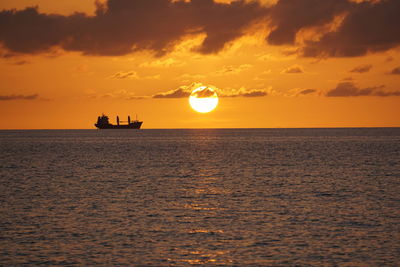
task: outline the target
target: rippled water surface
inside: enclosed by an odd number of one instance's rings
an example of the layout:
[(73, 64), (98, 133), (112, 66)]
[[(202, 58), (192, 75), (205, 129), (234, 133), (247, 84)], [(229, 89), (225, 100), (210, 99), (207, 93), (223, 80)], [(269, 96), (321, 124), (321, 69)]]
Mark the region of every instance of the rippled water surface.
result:
[(0, 265), (38, 264), (63, 265), (134, 265), (161, 266), (197, 264), (246, 266), (251, 265), (285, 265), (396, 266), (400, 261), (400, 128), (381, 129), (259, 129), (189, 130), (78, 130), (0, 131)]

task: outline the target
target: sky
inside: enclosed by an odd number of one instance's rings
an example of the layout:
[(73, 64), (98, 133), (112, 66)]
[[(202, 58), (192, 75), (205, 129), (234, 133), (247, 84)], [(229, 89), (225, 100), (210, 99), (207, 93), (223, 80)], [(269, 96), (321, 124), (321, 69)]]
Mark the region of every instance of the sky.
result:
[[(142, 128), (245, 128), (318, 127), (400, 127), (400, 15), (400, 0), (265, 0), (261, 1), (173, 0), (71, 0), (65, 1), (43, 0), (0, 0), (0, 129), (93, 129), (98, 116), (105, 112), (114, 123), (117, 114), (121, 119), (130, 115), (144, 121)], [(200, 114), (189, 107), (188, 98), (191, 90), (203, 85), (213, 87), (219, 96), (219, 105), (213, 112)]]

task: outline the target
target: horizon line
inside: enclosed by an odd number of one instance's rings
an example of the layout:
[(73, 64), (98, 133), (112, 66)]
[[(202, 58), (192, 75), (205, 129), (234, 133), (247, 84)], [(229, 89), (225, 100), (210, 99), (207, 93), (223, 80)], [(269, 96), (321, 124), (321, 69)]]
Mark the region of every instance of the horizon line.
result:
[(154, 128), (132, 129), (107, 129), (85, 128), (40, 128), (10, 129), (0, 129), (0, 131), (14, 131), (33, 130), (31, 131), (40, 130), (98, 130), (96, 131), (105, 130), (123, 130), (127, 131), (158, 130), (202, 130), (219, 129), (223, 130), (224, 129), (361, 129), (384, 128), (400, 128), (400, 126), (343, 126), (335, 127), (326, 126), (322, 127), (228, 127), (218, 128), (214, 127), (206, 128), (194, 128), (196, 127), (190, 128)]

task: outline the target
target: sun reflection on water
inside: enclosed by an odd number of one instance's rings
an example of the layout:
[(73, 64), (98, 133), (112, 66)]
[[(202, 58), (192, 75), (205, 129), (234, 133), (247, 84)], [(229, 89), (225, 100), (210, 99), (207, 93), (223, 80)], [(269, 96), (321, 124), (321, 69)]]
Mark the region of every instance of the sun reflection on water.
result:
[(184, 231), (190, 245), (186, 247), (175, 247), (174, 253), (177, 257), (168, 259), (171, 264), (178, 264), (205, 265), (207, 264), (228, 265), (232, 264), (231, 250), (223, 246), (223, 240), (228, 239), (225, 232), (220, 226), (218, 222), (226, 209), (221, 203), (230, 191), (223, 187), (222, 178), (214, 176), (210, 176), (210, 171), (202, 170), (196, 177), (192, 177), (190, 185), (186, 186), (181, 189), (186, 197), (186, 202), (183, 206), (183, 212), (187, 215), (186, 220), (187, 225)]
[(168, 259), (168, 261), (173, 262), (185, 264), (197, 265), (202, 264), (213, 264), (224, 265), (231, 264), (234, 262), (230, 259), (225, 259), (224, 253), (225, 254), (227, 253), (222, 251), (217, 251), (212, 253), (204, 251), (198, 250), (188, 251), (190, 250), (182, 250), (181, 253), (188, 255), (189, 259), (180, 259), (176, 260), (172, 259)]

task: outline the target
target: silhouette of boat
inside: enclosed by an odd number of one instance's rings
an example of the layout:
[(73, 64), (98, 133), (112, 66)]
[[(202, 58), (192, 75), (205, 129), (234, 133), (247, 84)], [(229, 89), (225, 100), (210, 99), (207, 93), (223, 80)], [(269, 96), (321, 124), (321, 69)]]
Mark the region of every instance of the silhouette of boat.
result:
[[(109, 117), (104, 114), (101, 115), (103, 116), (99, 116), (96, 124), (93, 124), (99, 129), (140, 129), (141, 126), (143, 122), (136, 119), (132, 121), (131, 120), (129, 115), (128, 117), (128, 121), (121, 121), (119, 120), (119, 116), (117, 116), (117, 124), (115, 125), (110, 123), (109, 121)], [(127, 124), (119, 124), (122, 122), (124, 123), (127, 122)]]

